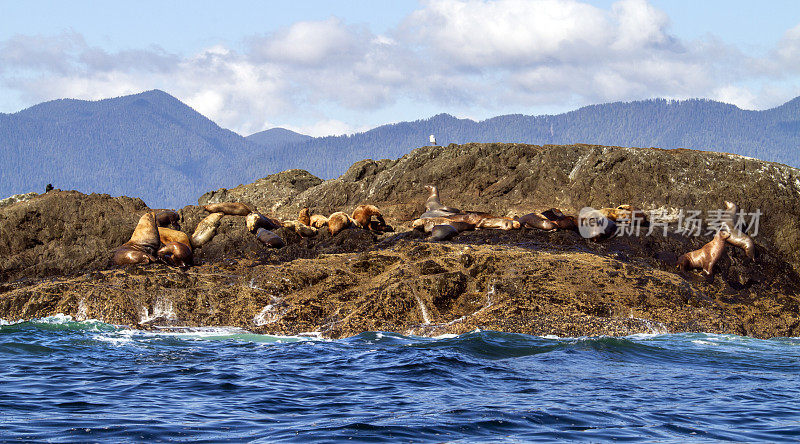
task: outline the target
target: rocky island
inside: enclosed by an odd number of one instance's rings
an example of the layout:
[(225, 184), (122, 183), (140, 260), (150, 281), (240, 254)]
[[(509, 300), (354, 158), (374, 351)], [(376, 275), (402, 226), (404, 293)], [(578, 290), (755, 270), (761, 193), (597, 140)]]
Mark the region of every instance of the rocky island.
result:
[[(308, 333), (337, 339), (370, 330), (422, 335), (457, 334), (479, 329), (542, 335), (574, 336), (669, 332), (732, 333), (757, 337), (800, 336), (800, 170), (736, 155), (680, 149), (629, 148), (581, 145), (476, 144), (418, 148), (399, 160), (359, 161), (339, 178), (324, 181), (302, 170), (285, 171), (236, 188), (208, 192), (197, 203), (243, 202), (274, 218), (293, 219), (304, 206), (320, 214), (353, 210), (358, 204), (376, 204), (396, 231), (382, 234), (358, 228), (347, 229), (333, 236), (324, 228), (314, 237), (301, 237), (284, 227), (276, 231), (287, 245), (279, 249), (267, 249), (247, 230), (241, 217), (224, 216), (213, 240), (195, 250), (196, 266), (183, 270), (159, 264), (118, 268), (110, 263), (111, 252), (129, 239), (139, 217), (149, 209), (141, 199), (55, 190), (42, 195), (29, 194), (0, 202), (0, 320), (15, 321), (61, 314), (142, 328), (189, 326), (234, 326), (258, 333), (289, 335)], [(671, 218), (664, 232), (590, 240), (573, 231), (545, 231), (533, 229), (467, 231), (445, 242), (430, 241), (424, 233), (411, 229), (411, 222), (424, 211), (426, 183), (438, 185), (443, 200), (456, 207), (510, 216), (556, 208), (573, 215), (586, 206), (598, 208), (626, 204), (648, 211), (657, 210)], [(755, 260), (748, 259), (740, 248), (727, 248), (711, 277), (675, 268), (678, 256), (709, 243), (713, 235), (688, 236), (676, 232), (680, 210), (712, 211), (723, 207), (725, 200), (736, 202), (743, 210), (760, 213)], [(183, 230), (190, 234), (207, 213), (197, 204), (177, 210)]]

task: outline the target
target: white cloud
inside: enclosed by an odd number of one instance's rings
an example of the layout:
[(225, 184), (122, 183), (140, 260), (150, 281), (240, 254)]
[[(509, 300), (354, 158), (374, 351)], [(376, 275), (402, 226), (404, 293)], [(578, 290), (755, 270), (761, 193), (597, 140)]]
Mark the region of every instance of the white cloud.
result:
[(342, 135), (351, 134), (370, 129), (370, 126), (365, 126), (351, 125), (342, 121), (334, 119), (324, 119), (309, 125), (301, 125), (297, 126), (291, 125), (282, 125), (281, 127), (298, 133), (315, 137), (334, 135)]
[(295, 23), (288, 28), (262, 38), (255, 38), (251, 40), (251, 51), (255, 60), (259, 62), (280, 62), (305, 66), (317, 66), (346, 63), (358, 58), (363, 48), (361, 41), (368, 35), (366, 31), (356, 27), (344, 25), (339, 19), (333, 17), (324, 21), (308, 21)]
[(495, 66), (517, 66), (543, 62), (552, 59), (560, 60), (580, 55), (591, 56), (592, 49), (607, 45), (613, 37), (609, 28), (607, 14), (591, 5), (570, 0), (500, 0), (491, 2), (480, 0), (438, 0), (427, 2), (424, 8), (411, 14), (403, 26), (403, 35), (423, 46), (432, 48), (437, 54), (446, 58), (448, 62), (480, 69)]
[(725, 85), (714, 90), (711, 96), (714, 100), (735, 105), (742, 109), (756, 109), (755, 102), (757, 98), (749, 89), (732, 85)]
[[(798, 94), (790, 88), (770, 87), (772, 80), (796, 77), (800, 72), (800, 25), (788, 31), (770, 55), (760, 58), (744, 58), (738, 50), (711, 39), (684, 42), (670, 33), (670, 18), (645, 0), (620, 0), (606, 10), (577, 0), (428, 0), (390, 32), (378, 36), (364, 26), (348, 24), (338, 18), (299, 22), (268, 34), (244, 38), (241, 49), (217, 44), (191, 55), (175, 54), (156, 47), (111, 52), (88, 44), (79, 33), (69, 32), (51, 36), (17, 36), (0, 43), (0, 87), (30, 103), (64, 97), (95, 99), (123, 95), (158, 88), (171, 93), (222, 126), (246, 134), (266, 129), (274, 122), (287, 122), (286, 127), (311, 135), (351, 133), (373, 123), (372, 115), (401, 103), (420, 103), (427, 107), (487, 115), (494, 110), (519, 113), (535, 107), (574, 107), (598, 102), (663, 97), (678, 98), (711, 97), (749, 108), (775, 104), (781, 94)], [(345, 122), (341, 115), (362, 116), (364, 120)]]
[(648, 3), (644, 0), (620, 0), (612, 6), (613, 15), (617, 24), (617, 35), (612, 47), (618, 50), (635, 50), (648, 47), (668, 44), (672, 39), (664, 32), (670, 22), (668, 16)]

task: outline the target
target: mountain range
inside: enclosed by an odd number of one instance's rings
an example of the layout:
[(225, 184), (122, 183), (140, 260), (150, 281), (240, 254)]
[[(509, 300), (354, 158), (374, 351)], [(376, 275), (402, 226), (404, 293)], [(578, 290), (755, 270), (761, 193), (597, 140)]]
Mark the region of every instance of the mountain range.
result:
[(747, 111), (728, 104), (707, 100), (668, 101), (662, 99), (588, 106), (565, 114), (540, 116), (505, 115), (478, 122), (442, 114), (427, 119), (380, 126), (368, 131), (351, 135), (314, 138), (277, 127), (245, 137), (222, 128), (164, 91), (155, 90), (96, 102), (66, 99), (42, 103), (13, 114), (0, 114), (0, 197), (31, 191), (42, 191), (49, 182), (57, 188), (142, 197), (150, 207), (177, 208), (194, 202), (204, 192), (222, 187), (230, 188), (285, 169), (300, 168), (326, 179), (340, 175), (354, 162), (366, 158), (397, 158), (428, 142), (429, 135), (435, 135), (439, 144), (476, 142), (514, 142), (540, 144), (584, 143), (626, 146), (699, 149), (733, 153), (800, 167), (800, 97), (766, 111)]

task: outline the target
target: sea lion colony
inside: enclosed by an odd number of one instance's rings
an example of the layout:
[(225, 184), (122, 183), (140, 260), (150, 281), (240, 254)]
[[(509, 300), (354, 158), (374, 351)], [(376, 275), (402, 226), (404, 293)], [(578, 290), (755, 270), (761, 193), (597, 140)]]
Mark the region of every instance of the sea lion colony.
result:
[[(224, 202), (202, 206), (210, 214), (199, 223), (191, 237), (179, 230), (179, 215), (171, 210), (145, 213), (140, 219), (129, 241), (116, 249), (112, 256), (113, 263), (118, 266), (159, 262), (185, 269), (193, 264), (193, 248), (198, 248), (212, 240), (223, 216), (244, 217), (246, 229), (268, 248), (282, 248), (285, 241), (271, 230), (283, 227), (292, 230), (302, 237), (313, 237), (325, 226), (333, 237), (347, 228), (359, 228), (381, 233), (395, 231), (385, 221), (379, 209), (373, 205), (358, 205), (350, 215), (341, 211), (329, 215), (311, 214), (308, 207), (301, 209), (296, 220), (281, 221), (261, 214), (244, 203)], [(479, 229), (515, 230), (524, 228), (548, 231), (565, 230), (578, 231), (578, 220), (576, 216), (566, 215), (555, 207), (540, 213), (531, 213), (518, 217), (502, 217), (479, 211), (466, 211), (442, 205), (437, 186), (427, 185), (428, 196), (423, 213), (410, 223), (412, 228), (430, 234), (429, 240), (442, 241), (451, 239), (464, 231)], [(751, 237), (735, 227), (734, 216), (738, 211), (736, 204), (727, 201), (722, 225), (713, 240), (699, 249), (680, 256), (675, 266), (682, 271), (700, 268), (705, 275), (712, 276), (714, 266), (729, 244), (743, 249), (749, 259), (754, 260), (755, 245)], [(603, 208), (598, 212), (609, 220), (605, 228), (592, 233), (588, 238), (599, 239), (613, 236), (617, 222), (634, 216), (647, 227), (648, 221), (644, 212), (629, 205), (621, 205), (615, 208)], [(165, 226), (170, 225), (178, 229), (170, 229)]]

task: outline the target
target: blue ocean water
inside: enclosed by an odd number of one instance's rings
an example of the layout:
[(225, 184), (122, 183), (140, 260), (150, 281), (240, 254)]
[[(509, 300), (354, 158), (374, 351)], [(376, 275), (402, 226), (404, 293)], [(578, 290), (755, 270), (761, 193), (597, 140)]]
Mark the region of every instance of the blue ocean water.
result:
[(376, 332), (336, 341), (256, 335), (232, 329), (206, 329), (171, 332), (140, 332), (96, 322), (74, 322), (65, 316), (0, 326), (0, 441), (174, 441), (213, 442), (226, 441), (513, 442), (539, 440), (592, 441), (623, 440), (670, 441), (796, 441), (800, 436), (800, 339), (760, 340), (730, 335), (692, 334), (637, 335), (625, 338), (547, 338), (492, 332), (475, 332), (455, 337), (429, 339)]

